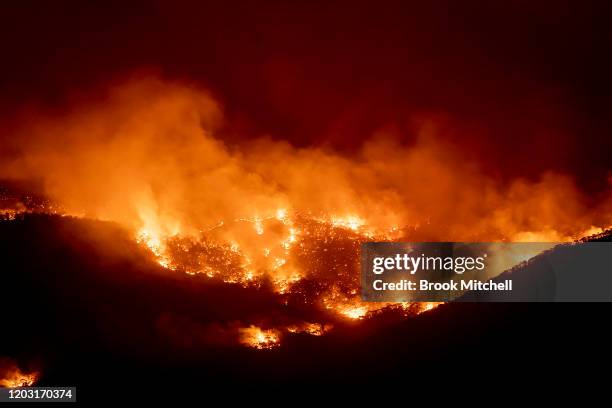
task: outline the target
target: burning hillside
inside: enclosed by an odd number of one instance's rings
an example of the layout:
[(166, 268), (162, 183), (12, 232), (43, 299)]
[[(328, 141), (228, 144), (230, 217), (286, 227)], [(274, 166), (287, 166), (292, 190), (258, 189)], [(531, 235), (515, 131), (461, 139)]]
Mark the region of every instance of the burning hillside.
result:
[[(4, 290), (0, 305), (10, 324), (0, 338), (0, 386), (75, 384), (90, 391), (102, 384), (178, 385), (276, 383), (296, 381), (359, 382), (364, 371), (390, 377), (405, 366), (421, 368), (433, 362), (471, 364), (470, 358), (503, 349), (515, 360), (527, 351), (519, 345), (527, 337), (541, 350), (561, 337), (601, 338), (582, 319), (604, 312), (517, 305), (404, 302), (399, 290), (384, 298), (364, 296), (360, 274), (363, 243), (383, 248), (370, 264), (401, 260), (383, 249), (393, 246), (403, 253), (440, 241), (440, 266), (453, 242), (482, 244), (483, 279), (492, 280), (509, 270), (525, 286), (563, 241), (582, 245), (586, 236), (608, 241), (612, 218), (611, 132), (610, 117), (609, 5), (518, 2), (358, 2), (171, 2), (163, 0), (129, 5), (124, 2), (49, 4), (23, 2), (2, 6), (0, 30), (4, 64), (0, 67), (0, 256)], [(502, 253), (501, 244), (535, 242), (528, 250)], [(397, 267), (390, 264), (381, 273), (395, 289)], [(546, 271), (540, 281), (558, 290), (555, 271)], [(457, 267), (438, 271), (454, 279)], [(425, 262), (438, 254), (413, 254)], [(536, 263), (524, 262), (541, 253)]]
[(7, 358), (0, 358), (0, 387), (5, 387), (9, 388), (27, 386), (32, 386), (36, 381), (39, 375), (39, 373), (35, 371), (29, 372), (25, 372), (21, 371), (14, 361)]
[[(396, 309), (405, 316), (433, 308), (435, 304), (404, 304), (366, 303), (359, 300), (359, 246), (366, 241), (472, 240), (477, 241), (567, 241), (600, 231), (612, 223), (612, 198), (609, 187), (594, 204), (564, 174), (544, 173), (536, 182), (523, 179), (501, 182), (482, 173), (474, 164), (463, 161), (460, 152), (442, 143), (434, 122), (425, 121), (415, 128), (417, 143), (411, 147), (396, 143), (392, 134), (379, 134), (351, 156), (324, 149), (296, 148), (282, 142), (264, 139), (228, 146), (215, 136), (223, 117), (218, 104), (206, 92), (182, 85), (150, 79), (111, 88), (103, 104), (93, 104), (58, 118), (40, 116), (16, 128), (17, 139), (11, 143), (12, 157), (2, 171), (4, 176), (40, 181), (44, 198), (33, 199), (32, 193), (22, 193), (19, 200), (5, 193), (3, 218), (14, 219), (20, 214), (43, 212), (115, 222), (128, 231), (131, 240), (147, 250), (168, 273), (185, 274), (272, 294), (280, 309), (271, 316), (259, 316), (260, 322), (241, 318), (204, 335), (261, 349), (276, 347), (285, 334), (304, 333), (318, 336), (329, 332), (340, 319), (358, 319), (380, 309)], [(301, 310), (310, 317), (298, 318), (286, 310)], [(163, 325), (184, 324), (169, 318)]]
[[(445, 304), (428, 313), (416, 314), (429, 306), (413, 305), (414, 318), (406, 318), (407, 310), (398, 307), (384, 308), (357, 321), (315, 303), (321, 298), (305, 290), (302, 303), (295, 300), (297, 288), (290, 294), (278, 292), (273, 282), (262, 282), (259, 286), (230, 283), (200, 274), (193, 276), (161, 267), (153, 254), (135, 242), (128, 232), (114, 224), (54, 215), (31, 214), (0, 222), (0, 257), (4, 263), (4, 284), (13, 289), (1, 301), (0, 306), (12, 316), (11, 335), (2, 337), (0, 344), (4, 356), (3, 379), (5, 384), (25, 383), (50, 384), (76, 383), (93, 393), (96, 385), (121, 369), (139, 374), (115, 377), (114, 384), (183, 384), (238, 382), (255, 384), (273, 382), (277, 384), (302, 380), (327, 382), (334, 380), (352, 382), (362, 376), (360, 369), (364, 364), (390, 377), (398, 367), (394, 364), (412, 364), (423, 369), (433, 361), (465, 363), (494, 350), (509, 339), (539, 333), (529, 341), (530, 348), (520, 347), (513, 351), (517, 362), (537, 352), (538, 359), (555, 358), (557, 351), (545, 347), (558, 336), (582, 336), (577, 332), (564, 332), (562, 321), (581, 321), (586, 331), (583, 313), (577, 306), (565, 307), (562, 314), (552, 313), (551, 307), (516, 304)], [(530, 265), (514, 274), (531, 274)], [(28, 316), (36, 316), (38, 324), (32, 325)], [(317, 283), (301, 281), (305, 287)]]
[[(295, 148), (278, 140), (264, 139), (229, 145), (216, 136), (223, 123), (220, 106), (206, 92), (178, 84), (151, 79), (117, 86), (107, 92), (104, 102), (87, 106), (58, 117), (38, 116), (15, 128), (16, 138), (9, 145), (13, 157), (2, 170), (2, 176), (40, 180), (48, 197), (64, 214), (117, 222), (132, 231), (135, 239), (152, 249), (162, 266), (245, 284), (257, 284), (268, 279), (279, 293), (290, 293), (302, 280), (316, 282), (312, 290), (327, 304), (343, 303), (356, 293), (356, 251), (360, 242), (397, 240), (416, 241), (568, 241), (599, 231), (612, 223), (612, 197), (609, 186), (595, 201), (586, 197), (567, 175), (545, 172), (534, 181), (518, 178), (504, 183), (479, 171), (477, 164), (463, 160), (461, 151), (443, 143), (444, 133), (431, 118), (415, 123), (416, 144), (407, 147), (397, 143), (395, 134), (382, 132), (364, 144), (358, 153), (347, 155), (320, 148)], [(329, 286), (330, 279), (342, 282), (339, 286)], [(349, 308), (345, 314), (361, 315)]]
[[(563, 241), (581, 236), (586, 229), (610, 225), (611, 211), (610, 185), (595, 202), (585, 196), (568, 175), (544, 172), (533, 180), (518, 178), (503, 182), (480, 171), (476, 162), (465, 161), (463, 151), (444, 142), (446, 129), (432, 118), (415, 118), (413, 145), (402, 145), (394, 132), (378, 132), (356, 153), (348, 155), (321, 148), (295, 148), (283, 142), (265, 138), (226, 145), (218, 135), (223, 124), (221, 108), (206, 92), (178, 84), (151, 79), (112, 87), (100, 103), (87, 105), (59, 117), (38, 115), (17, 126), (6, 148), (12, 154), (1, 171), (3, 177), (40, 180), (53, 203), (62, 207), (69, 214), (119, 222), (156, 247), (170, 237), (199, 237), (202, 233), (214, 235), (215, 240), (237, 248), (260, 269), (271, 270), (297, 238), (301, 221), (315, 222), (352, 231), (367, 239), (409, 237), (415, 240), (514, 241), (518, 240)], [(295, 273), (284, 268), (285, 275)]]

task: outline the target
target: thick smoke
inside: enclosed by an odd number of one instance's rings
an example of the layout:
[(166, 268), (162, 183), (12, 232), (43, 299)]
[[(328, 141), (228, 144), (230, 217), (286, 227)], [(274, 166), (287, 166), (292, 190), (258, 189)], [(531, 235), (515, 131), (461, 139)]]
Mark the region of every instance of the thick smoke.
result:
[(445, 143), (444, 129), (433, 115), (414, 118), (413, 145), (400, 144), (393, 131), (375, 133), (356, 153), (339, 153), (321, 148), (298, 148), (268, 137), (227, 146), (216, 134), (223, 126), (222, 108), (207, 92), (183, 84), (148, 78), (121, 84), (108, 89), (103, 98), (71, 107), (67, 114), (31, 114), (16, 128), (4, 154), (10, 158), (2, 169), (1, 177), (43, 180), (46, 193), (69, 213), (116, 221), (135, 230), (146, 229), (161, 237), (177, 234), (194, 234), (237, 219), (266, 219), (282, 211), (288, 214), (298, 213), (325, 219), (356, 219), (359, 226), (378, 232), (401, 229), (415, 239), (442, 240), (567, 240), (595, 227), (607, 227), (611, 222), (612, 208), (609, 191), (596, 205), (587, 200), (568, 175), (544, 172), (534, 181), (520, 179), (501, 181), (484, 173), (462, 150)]

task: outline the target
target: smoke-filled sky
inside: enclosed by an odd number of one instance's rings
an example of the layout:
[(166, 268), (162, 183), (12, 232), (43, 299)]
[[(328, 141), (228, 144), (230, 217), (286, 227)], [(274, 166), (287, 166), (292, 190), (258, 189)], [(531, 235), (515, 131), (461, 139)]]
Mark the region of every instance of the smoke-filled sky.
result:
[(193, 83), (210, 90), (223, 107), (227, 119), (222, 132), (228, 142), (265, 134), (302, 146), (328, 144), (338, 149), (355, 149), (380, 128), (399, 128), (403, 144), (414, 142), (413, 118), (434, 113), (450, 128), (444, 137), (467, 149), (467, 159), (476, 160), (491, 173), (533, 175), (549, 169), (563, 169), (580, 177), (583, 185), (594, 190), (606, 184), (610, 146), (610, 114), (612, 83), (610, 8), (605, 2), (530, 1), (334, 2), (180, 2), (172, 1), (120, 2), (20, 1), (1, 5), (0, 44), (3, 62), (0, 71), (0, 108), (8, 117), (25, 104), (41, 104), (54, 109), (68, 106), (67, 98), (96, 86), (145, 71)]
[[(385, 318), (363, 329), (382, 336), (361, 336), (359, 326), (346, 326), (333, 315), (356, 320), (388, 304), (361, 302), (359, 295), (359, 243), (367, 241), (571, 241), (612, 227), (612, 24), (612, 2), (547, 0), (193, 1), (106, 1), (21, 0), (0, 2), (0, 217), (5, 220), (0, 248), (15, 288), (28, 290), (25, 314), (43, 313), (43, 325), (14, 331), (0, 342), (30, 359), (42, 354), (43, 374), (70, 371), (68, 378), (111, 372), (91, 363), (91, 354), (115, 366), (132, 354), (152, 372), (147, 355), (166, 362), (184, 355), (201, 382), (203, 356), (216, 344), (241, 344), (258, 348), (276, 347), (293, 333), (325, 334), (335, 324), (340, 336), (316, 345), (317, 353), (327, 348), (345, 369), (358, 347), (396, 352), (399, 347), (426, 359), (448, 347), (440, 339), (495, 333), (493, 338), (462, 343), (498, 345), (509, 330), (480, 330), (492, 321), (523, 321), (512, 314), (468, 309), (478, 320), (476, 327), (458, 309), (448, 308), (439, 320), (421, 320), (402, 331), (386, 329)], [(228, 353), (213, 353), (214, 376), (227, 367), (256, 367), (255, 373), (291, 373), (268, 360), (244, 358), (233, 351), (227, 366)], [(133, 245), (111, 224), (60, 217), (16, 217), (30, 210), (30, 186), (42, 186), (45, 205), (32, 208), (116, 223), (128, 232)], [(309, 346), (281, 356), (307, 379), (311, 371), (335, 365), (313, 364)], [(532, 255), (514, 253), (491, 259), (495, 273)], [(11, 360), (0, 358), (0, 382), (22, 376)], [(220, 281), (178, 280), (167, 269), (205, 275)], [(436, 305), (402, 305), (402, 313), (418, 313)], [(431, 329), (441, 321), (461, 324), (448, 332)], [(22, 305), (24, 295), (18, 290), (5, 303)], [(294, 366), (292, 356), (307, 356), (307, 364)], [(29, 191), (15, 200), (10, 186)], [(165, 274), (145, 261), (153, 256)], [(530, 307), (525, 320), (536, 321)], [(134, 242), (151, 250), (142, 254)], [(84, 322), (75, 333), (72, 324)]]
[(135, 218), (169, 224), (197, 220), (207, 226), (219, 219), (258, 215), (281, 208), (338, 214), (343, 210), (388, 225), (434, 224), (436, 232), (426, 238), (501, 239), (554, 230), (556, 240), (609, 221), (612, 70), (609, 6), (586, 2), (471, 1), (395, 2), (129, 2), (59, 2), (24, 2), (1, 6), (0, 42), (3, 63), (0, 69), (0, 158), (5, 162), (0, 177), (42, 178), (50, 195), (68, 208), (104, 218)]

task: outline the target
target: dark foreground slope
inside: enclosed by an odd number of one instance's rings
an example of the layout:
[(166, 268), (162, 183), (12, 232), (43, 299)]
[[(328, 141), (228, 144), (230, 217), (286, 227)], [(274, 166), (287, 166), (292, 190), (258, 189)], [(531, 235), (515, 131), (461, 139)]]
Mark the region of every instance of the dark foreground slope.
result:
[(150, 257), (121, 230), (110, 224), (61, 217), (38, 215), (0, 223), (0, 256), (2, 280), (0, 306), (4, 316), (0, 347), (0, 356), (16, 360), (25, 369), (41, 370), (39, 385), (77, 385), (81, 399), (93, 398), (99, 389), (109, 386), (171, 387), (176, 386), (212, 389), (216, 384), (256, 385), (283, 384), (305, 387), (318, 383), (356, 383), (389, 378), (404, 381), (428, 375), (438, 376), (471, 375), (488, 377), (492, 373), (515, 369), (527, 373), (578, 365), (584, 370), (609, 364), (606, 328), (610, 309), (606, 304), (536, 304), (462, 303), (445, 305), (415, 318), (404, 318), (393, 312), (382, 313), (374, 318), (354, 323), (335, 322), (335, 329), (323, 337), (297, 335), (284, 338), (281, 347), (271, 350), (254, 350), (240, 346), (228, 332), (234, 326), (260, 322), (267, 324), (288, 314), (304, 321), (327, 318), (304, 310), (279, 311), (283, 306), (271, 291), (247, 289), (169, 272), (157, 266)]

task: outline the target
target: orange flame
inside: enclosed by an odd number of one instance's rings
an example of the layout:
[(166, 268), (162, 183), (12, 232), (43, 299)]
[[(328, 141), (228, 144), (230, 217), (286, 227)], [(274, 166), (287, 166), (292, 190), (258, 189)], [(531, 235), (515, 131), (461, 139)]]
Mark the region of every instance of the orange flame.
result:
[(258, 349), (271, 349), (280, 345), (280, 334), (277, 330), (271, 329), (267, 331), (255, 326), (251, 326), (249, 327), (240, 329), (240, 340), (242, 344)]
[(20, 370), (18, 366), (11, 361), (4, 359), (0, 359), (0, 387), (12, 388), (33, 386), (39, 377), (39, 373), (35, 371), (27, 373)]
[[(533, 180), (517, 179), (504, 183), (483, 173), (472, 163), (466, 163), (461, 152), (446, 145), (433, 120), (415, 129), (416, 143), (411, 146), (400, 145), (393, 134), (378, 134), (351, 156), (319, 148), (298, 148), (268, 138), (227, 146), (216, 135), (222, 124), (221, 108), (206, 92), (182, 85), (149, 79), (111, 89), (104, 105), (85, 106), (63, 117), (37, 117), (24, 124), (8, 148), (21, 153), (0, 170), (0, 176), (43, 178), (48, 195), (68, 213), (118, 222), (134, 232), (135, 239), (150, 248), (162, 267), (248, 285), (259, 285), (268, 280), (279, 294), (289, 297), (301, 291), (308, 280), (318, 282), (309, 292), (306, 301), (349, 319), (358, 319), (385, 306), (416, 310), (400, 304), (366, 304), (359, 301), (357, 265), (359, 243), (366, 241), (410, 240), (415, 241), (568, 241), (612, 225), (612, 195), (609, 187), (597, 205), (590, 204), (568, 175), (546, 172)], [(279, 334), (252, 327), (245, 329), (244, 338), (263, 347), (279, 343)], [(417, 312), (433, 308), (435, 303), (417, 307)]]

